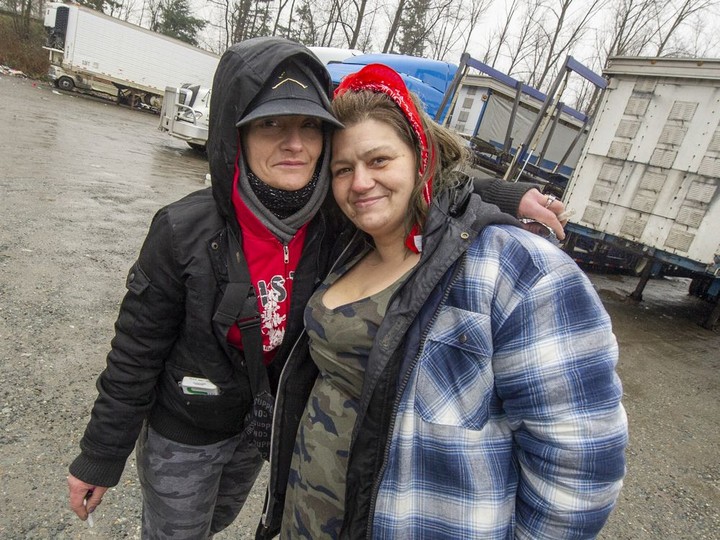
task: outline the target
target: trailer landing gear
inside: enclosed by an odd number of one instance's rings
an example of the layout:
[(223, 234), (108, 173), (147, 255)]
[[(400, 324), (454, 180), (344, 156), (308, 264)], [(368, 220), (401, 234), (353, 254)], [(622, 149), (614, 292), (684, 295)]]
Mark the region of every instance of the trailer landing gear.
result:
[(630, 299), (637, 301), (642, 301), (642, 293), (644, 289), (651, 277), (653, 272), (653, 266), (652, 261), (646, 261), (646, 263), (643, 270), (638, 283), (634, 291), (628, 295)]

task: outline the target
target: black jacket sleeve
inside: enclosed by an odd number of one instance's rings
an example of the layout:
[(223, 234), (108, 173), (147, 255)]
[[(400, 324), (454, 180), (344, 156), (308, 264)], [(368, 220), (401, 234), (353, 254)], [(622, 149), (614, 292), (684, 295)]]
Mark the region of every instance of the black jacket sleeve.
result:
[(122, 302), (105, 368), (97, 380), (98, 396), (92, 409), (91, 418), (80, 443), (81, 453), (70, 466), (70, 473), (88, 483), (104, 486), (112, 486), (118, 483), (127, 458), (132, 451), (143, 421), (154, 402), (154, 388), (179, 332), (184, 316), (184, 289), (173, 246), (172, 231), (166, 211), (161, 210), (154, 219), (137, 261), (131, 268), (127, 278), (127, 292)]
[(473, 177), (472, 179), (475, 193), (479, 195), (484, 201), (498, 206), (502, 212), (518, 217), (518, 208), (521, 200), (525, 193), (531, 189), (535, 188), (540, 190), (540, 186), (531, 183), (519, 182), (511, 182), (493, 177)]

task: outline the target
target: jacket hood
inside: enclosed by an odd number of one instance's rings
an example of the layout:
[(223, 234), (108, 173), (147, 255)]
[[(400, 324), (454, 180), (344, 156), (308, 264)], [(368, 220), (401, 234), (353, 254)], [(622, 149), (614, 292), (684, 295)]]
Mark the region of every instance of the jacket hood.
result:
[(230, 224), (235, 222), (231, 198), (235, 168), (239, 154), (240, 142), (239, 131), (236, 126), (255, 97), (278, 65), (291, 58), (314, 73), (325, 89), (330, 101), (332, 94), (332, 83), (324, 64), (302, 44), (279, 37), (262, 37), (247, 40), (236, 44), (227, 49), (220, 60), (214, 76), (210, 109), (207, 151), (212, 183), (213, 195), (220, 212)]

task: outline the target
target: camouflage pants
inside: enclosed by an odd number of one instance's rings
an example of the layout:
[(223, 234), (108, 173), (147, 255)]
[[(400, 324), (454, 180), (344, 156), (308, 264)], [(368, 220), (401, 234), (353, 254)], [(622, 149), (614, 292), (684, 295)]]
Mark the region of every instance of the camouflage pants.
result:
[(261, 469), (263, 461), (257, 449), (249, 444), (242, 435), (205, 446), (195, 446), (178, 443), (164, 438), (145, 423), (137, 443), (136, 452), (138, 472), (143, 493), (142, 540), (204, 540), (227, 527), (237, 517)]

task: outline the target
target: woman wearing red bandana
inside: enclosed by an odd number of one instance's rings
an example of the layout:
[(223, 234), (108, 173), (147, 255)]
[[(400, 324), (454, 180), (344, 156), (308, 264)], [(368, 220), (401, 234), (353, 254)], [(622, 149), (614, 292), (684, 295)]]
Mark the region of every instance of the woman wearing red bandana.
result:
[(627, 441), (627, 422), (621, 402), (622, 387), (615, 371), (617, 347), (608, 316), (588, 279), (562, 251), (518, 226), (516, 221), (479, 199), (455, 171), (463, 158), (463, 147), (450, 132), (428, 120), (395, 71), (376, 63), (346, 77), (335, 93), (332, 109), (344, 128), (334, 131), (331, 164), (333, 198), (357, 230), (304, 310), (309, 358), (293, 354), (284, 367), (276, 399), (269, 494), (258, 537), (301, 538), (579, 539), (596, 537), (616, 502), (625, 471), (624, 451)]

